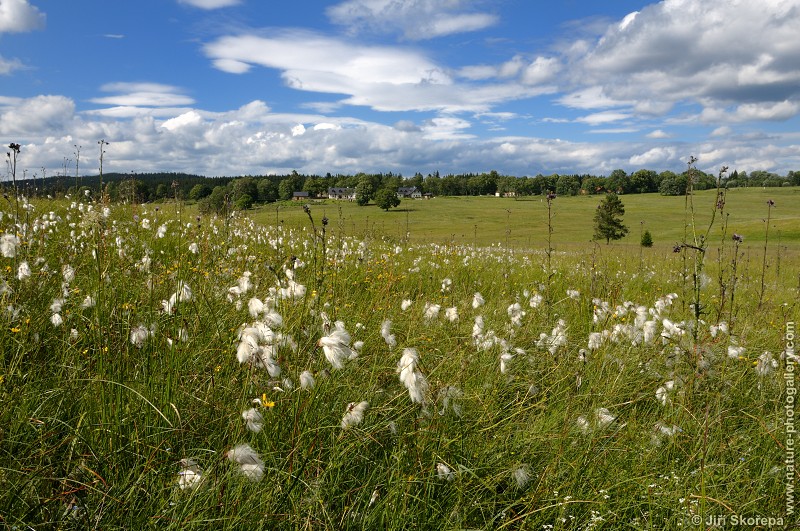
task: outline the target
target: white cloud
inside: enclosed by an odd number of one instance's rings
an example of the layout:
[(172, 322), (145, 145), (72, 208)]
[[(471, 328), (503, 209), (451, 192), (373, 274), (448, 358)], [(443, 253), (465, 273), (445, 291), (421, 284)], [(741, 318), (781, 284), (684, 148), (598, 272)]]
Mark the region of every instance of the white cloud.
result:
[(0, 75), (5, 75), (9, 74), (13, 71), (24, 67), (19, 60), (15, 59), (6, 59), (0, 56)]
[(75, 106), (72, 100), (63, 96), (51, 95), (42, 95), (31, 98), (19, 100), (12, 105), (0, 109), (0, 133), (7, 135), (21, 135), (27, 137), (40, 134), (52, 135), (66, 130), (74, 116)]
[(233, 6), (240, 4), (242, 0), (177, 0), (181, 3), (193, 6), (199, 8), (209, 10)]
[(25, 32), (44, 28), (46, 19), (46, 15), (42, 13), (34, 6), (30, 5), (27, 0), (2, 0), (0, 3), (0, 33)]
[(344, 95), (339, 104), (366, 106), (381, 111), (435, 110), (452, 112), (465, 111), (487, 111), (494, 103), (524, 98), (552, 91), (552, 86), (523, 86), (510, 80), (499, 84), (458, 84), (447, 71), (417, 51), (398, 47), (362, 45), (318, 34), (301, 31), (282, 31), (267, 37), (250, 34), (223, 37), (206, 45), (204, 51), (216, 67), (231, 73), (243, 73), (253, 65), (281, 70), (286, 85), (297, 90)]
[(605, 94), (604, 88), (598, 84), (571, 92), (561, 97), (557, 100), (560, 104), (571, 108), (584, 109), (591, 109), (617, 107), (628, 105), (629, 101), (621, 101), (612, 98)]
[(328, 16), (335, 23), (346, 27), (351, 33), (364, 32), (384, 32), (388, 29), (400, 31), (408, 40), (423, 40), (453, 34), (480, 30), (498, 23), (498, 17), (492, 14), (473, 11), (471, 5), (477, 3), (472, 0), (449, 0), (445, 2), (438, 0), (347, 0), (327, 9)]
[(622, 112), (610, 111), (604, 111), (577, 118), (576, 121), (593, 125), (603, 124), (623, 120), (630, 118), (630, 114)]
[(643, 153), (637, 154), (630, 157), (630, 164), (637, 167), (654, 168), (664, 168), (674, 166), (677, 154), (677, 150), (673, 147), (656, 147), (648, 150)]
[(180, 93), (180, 88), (172, 86), (154, 83), (143, 83), (135, 82), (131, 83), (120, 82), (106, 84), (101, 87), (102, 92), (119, 92), (120, 94), (90, 99), (92, 103), (125, 107), (160, 107), (190, 105), (195, 102), (192, 98)]
[[(733, 103), (745, 106), (738, 111), (739, 116), (764, 114), (769, 119), (784, 119), (794, 112), (791, 104), (800, 97), (797, 87), (800, 82), (800, 41), (797, 37), (800, 15), (796, 0), (773, 0), (757, 2), (732, 2), (728, 0), (665, 0), (643, 8), (638, 14), (628, 16), (620, 23), (612, 25), (571, 72), (573, 82), (599, 88), (605, 98), (593, 101), (600, 108), (635, 101), (649, 101), (650, 105), (668, 110), (673, 103), (681, 101), (706, 102), (715, 107), (723, 107)], [(778, 105), (785, 101), (790, 103), (779, 108), (751, 109), (745, 105), (768, 102)]]
[(731, 135), (733, 131), (731, 127), (727, 126), (720, 126), (712, 131), (709, 136), (716, 137), (723, 137)]
[(668, 133), (660, 129), (657, 129), (652, 131), (646, 135), (647, 138), (656, 139), (666, 139), (671, 137), (672, 136)]

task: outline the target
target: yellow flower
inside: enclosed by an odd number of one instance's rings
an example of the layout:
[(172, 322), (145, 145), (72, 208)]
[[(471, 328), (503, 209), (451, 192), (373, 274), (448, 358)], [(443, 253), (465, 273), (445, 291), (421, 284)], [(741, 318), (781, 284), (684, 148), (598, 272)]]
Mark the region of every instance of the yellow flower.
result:
[(275, 406), (275, 402), (267, 399), (267, 397), (266, 393), (263, 393), (261, 398), (261, 402), (263, 406), (271, 409)]
[(13, 327), (10, 329), (12, 333), (18, 333), (22, 330), (21, 329), (17, 327)]

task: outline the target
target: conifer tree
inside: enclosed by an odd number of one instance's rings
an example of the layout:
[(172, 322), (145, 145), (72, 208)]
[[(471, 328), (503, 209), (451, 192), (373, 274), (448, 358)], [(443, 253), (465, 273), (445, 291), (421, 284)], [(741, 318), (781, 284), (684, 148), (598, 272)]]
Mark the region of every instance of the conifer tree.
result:
[(625, 212), (624, 205), (617, 195), (613, 193), (608, 193), (598, 206), (594, 216), (595, 227), (594, 236), (595, 240), (605, 239), (608, 245), (611, 240), (618, 240), (628, 234), (629, 230), (627, 226), (623, 224), (622, 217)]

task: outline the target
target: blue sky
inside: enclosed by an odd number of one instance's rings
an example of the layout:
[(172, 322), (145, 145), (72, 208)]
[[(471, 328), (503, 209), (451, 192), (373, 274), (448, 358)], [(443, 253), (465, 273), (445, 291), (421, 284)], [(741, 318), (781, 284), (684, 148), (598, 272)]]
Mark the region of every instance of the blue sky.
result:
[(715, 173), (722, 164), (738, 170), (800, 171), (800, 0), (665, 0), (661, 2), (574, 0), (551, 2), (524, 0), (356, 0), (281, 2), (262, 0), (148, 0), (117, 2), (73, 0), (0, 0), (0, 140), (22, 144), (18, 167), (34, 174), (62, 172), (66, 158), (73, 174), (77, 145), (83, 174), (97, 173), (100, 138), (108, 141), (103, 170), (125, 172), (182, 171), (210, 176), (299, 172), (314, 173), (399, 172), (403, 174), (497, 171), (514, 176), (559, 173), (609, 174), (613, 169), (683, 170), (690, 155), (698, 156), (698, 167)]

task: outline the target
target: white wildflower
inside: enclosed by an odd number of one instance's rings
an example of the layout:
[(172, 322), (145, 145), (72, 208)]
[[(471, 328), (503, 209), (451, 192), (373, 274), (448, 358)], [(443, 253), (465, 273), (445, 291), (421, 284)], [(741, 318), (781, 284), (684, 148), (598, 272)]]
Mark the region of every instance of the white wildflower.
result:
[(139, 325), (131, 330), (130, 335), (130, 342), (138, 348), (142, 348), (145, 342), (151, 334), (150, 330), (148, 330), (144, 325)]
[(441, 306), (434, 303), (430, 303), (426, 302), (424, 309), (424, 318), (427, 320), (432, 320), (437, 318), (439, 314)]
[(193, 254), (198, 254), (199, 250), (199, 248), (198, 244), (193, 242), (189, 246), (189, 251)]
[(242, 412), (242, 417), (246, 422), (246, 426), (248, 430), (252, 432), (257, 433), (261, 431), (263, 427), (264, 419), (261, 413), (255, 408), (251, 408)]
[(425, 397), (428, 387), (428, 383), (424, 375), (418, 369), (419, 358), (416, 350), (412, 348), (405, 348), (397, 367), (400, 381), (405, 385), (408, 390), (412, 403), (424, 403)]
[(387, 319), (388, 320), (384, 320), (381, 326), (381, 335), (384, 339), (389, 348), (392, 349), (396, 346), (397, 342), (394, 334), (391, 334), (391, 329), (392, 321)]
[(599, 349), (602, 344), (603, 340), (602, 334), (598, 332), (593, 332), (589, 334), (587, 348), (590, 350), (595, 350)]
[(75, 269), (68, 264), (65, 264), (62, 268), (62, 275), (65, 282), (69, 284), (74, 281), (75, 275)]
[(445, 318), (452, 323), (456, 323), (459, 319), (458, 312), (456, 307), (450, 307), (445, 310)]
[(240, 465), (240, 471), (244, 476), (253, 481), (258, 482), (263, 478), (264, 470), (264, 463), (253, 449), (247, 444), (241, 444), (228, 451), (226, 455), (229, 460)]
[(343, 368), (343, 361), (355, 356), (355, 354), (349, 345), (351, 340), (350, 334), (345, 329), (343, 321), (335, 321), (333, 330), (330, 334), (319, 339), (318, 345), (322, 347), (325, 356), (334, 369), (339, 369)]
[(607, 408), (598, 408), (595, 412), (596, 417), (598, 426), (602, 428), (607, 426), (613, 422), (617, 418), (611, 414)]
[(500, 370), (501, 374), (506, 374), (508, 369), (507, 365), (514, 357), (514, 355), (508, 352), (504, 352), (500, 357)]
[(363, 401), (358, 403), (353, 402), (349, 404), (342, 419), (341, 424), (342, 429), (346, 429), (352, 426), (355, 426), (359, 424), (363, 421), (364, 413), (368, 406), (369, 405), (367, 401)]
[(18, 280), (23, 281), (29, 278), (32, 274), (31, 270), (27, 261), (24, 261), (19, 264), (18, 268), (17, 275)]
[(182, 468), (178, 473), (178, 485), (181, 490), (195, 490), (200, 484), (202, 480), (202, 470), (193, 459), (183, 459), (179, 462)]
[(518, 489), (524, 489), (530, 481), (531, 477), (530, 471), (527, 466), (523, 465), (515, 469), (512, 474), (516, 485)]
[(522, 318), (525, 318), (526, 313), (518, 302), (517, 302), (507, 307), (507, 313), (513, 325), (518, 327), (521, 326)]
[(8, 233), (5, 233), (0, 238), (0, 252), (3, 257), (10, 258), (14, 258), (16, 255), (17, 247), (21, 241), (16, 236)]
[(746, 348), (742, 346), (729, 345), (727, 351), (728, 358), (737, 359), (745, 354)]
[(766, 351), (760, 355), (757, 361), (755, 369), (758, 375), (763, 377), (768, 375), (772, 372), (778, 368), (778, 362), (769, 351)]
[(441, 290), (442, 293), (446, 293), (450, 291), (452, 284), (452, 280), (449, 278), (442, 279)]
[(445, 464), (440, 462), (436, 464), (437, 477), (441, 480), (445, 480), (449, 482), (453, 481), (455, 478), (455, 473)]
[(669, 397), (669, 392), (674, 389), (675, 384), (676, 383), (672, 380), (666, 382), (656, 390), (655, 395), (657, 399), (663, 407), (667, 404)]
[(300, 374), (300, 383), (301, 389), (312, 389), (316, 383), (313, 374), (307, 370)]
[(569, 289), (565, 291), (568, 297), (574, 300), (579, 300), (580, 298), (580, 292), (577, 290)]

